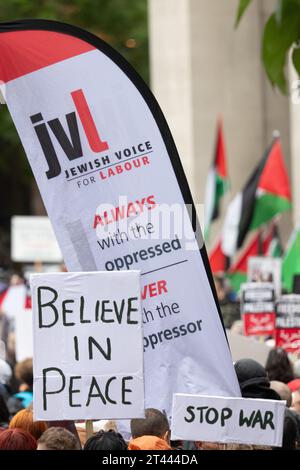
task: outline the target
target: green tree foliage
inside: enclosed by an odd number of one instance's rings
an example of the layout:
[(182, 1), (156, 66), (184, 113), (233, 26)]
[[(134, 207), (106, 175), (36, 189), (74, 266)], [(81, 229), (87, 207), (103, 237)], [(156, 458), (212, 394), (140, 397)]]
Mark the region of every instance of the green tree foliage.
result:
[[(277, 0), (275, 3), (275, 9), (265, 23), (262, 41), (262, 59), (268, 77), (272, 85), (279, 88), (282, 93), (287, 94), (288, 89), (287, 85), (286, 68), (290, 50), (292, 55), (293, 64), (300, 77), (300, 0)], [(238, 25), (243, 15), (253, 0), (240, 0), (236, 18), (236, 26)]]
[[(56, 20), (73, 24), (86, 29), (102, 38), (120, 52), (142, 76), (148, 82), (148, 54), (147, 31), (147, 0), (13, 0), (0, 0), (0, 21), (4, 22), (19, 19), (35, 19), (39, 18)], [(7, 222), (13, 213), (28, 213), (28, 195), (25, 190), (32, 184), (32, 175), (17, 134), (5, 105), (0, 107), (0, 183), (2, 191), (7, 202), (0, 210), (0, 224)]]

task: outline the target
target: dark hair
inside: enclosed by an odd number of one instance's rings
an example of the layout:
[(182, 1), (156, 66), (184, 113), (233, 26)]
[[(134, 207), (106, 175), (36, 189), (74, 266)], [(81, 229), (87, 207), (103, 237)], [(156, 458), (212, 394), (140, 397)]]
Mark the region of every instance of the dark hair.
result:
[(101, 430), (95, 435), (89, 438), (85, 444), (83, 450), (109, 450), (113, 451), (118, 450), (127, 450), (127, 445), (122, 436), (118, 433), (112, 430), (106, 431)]
[(0, 450), (36, 450), (37, 446), (37, 443), (34, 437), (28, 432), (17, 428), (12, 429), (6, 429), (0, 432)]
[(290, 361), (286, 352), (281, 348), (275, 348), (270, 351), (267, 360), (265, 368), (267, 372), (270, 381), (274, 380), (282, 382), (287, 383), (294, 379), (293, 369)]
[(0, 397), (0, 422), (1, 424), (5, 423), (9, 423), (9, 417), (10, 419), (9, 411), (5, 402), (5, 401), (1, 394)]
[(38, 444), (44, 444), (48, 450), (80, 450), (79, 442), (75, 435), (66, 429), (61, 427), (51, 427), (44, 432), (38, 441)]
[(33, 367), (32, 358), (28, 358), (16, 364), (15, 369), (15, 375), (18, 380), (22, 383), (25, 383), (29, 388), (32, 392), (33, 386)]
[(166, 416), (160, 411), (156, 409), (152, 408), (145, 409), (145, 418), (137, 419), (132, 419), (130, 424), (131, 430), (132, 438), (137, 438), (145, 435), (149, 435), (159, 437), (163, 437), (165, 433), (169, 431), (169, 424)]

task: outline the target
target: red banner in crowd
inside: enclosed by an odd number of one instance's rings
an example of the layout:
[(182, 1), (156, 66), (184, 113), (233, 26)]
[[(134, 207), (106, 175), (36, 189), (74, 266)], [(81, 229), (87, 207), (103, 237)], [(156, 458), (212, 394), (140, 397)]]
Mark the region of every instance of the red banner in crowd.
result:
[(276, 329), (276, 347), (278, 347), (282, 348), (288, 353), (298, 353), (300, 350), (300, 328), (283, 328), (281, 329)]
[(275, 332), (275, 308), (274, 304), (275, 292), (275, 287), (273, 283), (261, 282), (242, 283), (241, 290), (241, 314), (243, 319), (244, 333), (247, 336), (274, 336)]
[(276, 317), (274, 312), (269, 313), (246, 313), (243, 315), (244, 325), (244, 334), (247, 336), (259, 335), (260, 336), (274, 336), (275, 324), (275, 319)]
[(283, 295), (276, 304), (276, 347), (281, 347), (287, 352), (296, 354), (300, 352), (300, 295), (296, 295)]

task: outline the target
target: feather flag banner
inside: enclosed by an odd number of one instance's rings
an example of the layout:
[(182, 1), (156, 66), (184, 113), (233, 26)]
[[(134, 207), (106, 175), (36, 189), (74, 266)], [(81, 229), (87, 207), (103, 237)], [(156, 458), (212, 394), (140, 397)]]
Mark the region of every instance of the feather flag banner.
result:
[[(172, 394), (176, 392), (239, 396), (239, 389), (220, 315), (206, 252), (198, 226), (191, 195), (173, 139), (159, 106), (146, 84), (119, 53), (97, 37), (77, 27), (46, 20), (26, 20), (0, 24), (0, 71), (1, 89), (32, 169), (67, 267), (69, 271), (92, 271), (141, 270), (142, 307), (144, 339), (146, 407), (153, 407), (171, 412)], [(161, 231), (160, 220), (166, 221), (165, 213), (160, 211), (162, 206), (175, 206), (181, 208), (183, 217), (182, 234), (176, 228), (165, 236)]]

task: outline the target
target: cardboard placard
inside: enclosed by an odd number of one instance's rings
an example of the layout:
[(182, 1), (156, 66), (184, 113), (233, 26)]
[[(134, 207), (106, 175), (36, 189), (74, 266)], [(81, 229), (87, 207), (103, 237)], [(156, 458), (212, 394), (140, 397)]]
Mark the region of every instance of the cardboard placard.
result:
[(131, 271), (122, 273), (78, 273), (36, 274), (31, 276), (34, 346), (34, 419), (41, 420), (107, 419), (135, 418), (144, 416), (144, 395), (142, 329), (140, 301), (140, 272)]
[(300, 295), (293, 294), (289, 295), (282, 295), (276, 303), (276, 335), (275, 339), (277, 347), (281, 347), (287, 352), (296, 354), (300, 352)]
[(249, 257), (248, 264), (248, 277), (247, 275), (248, 282), (272, 282), (275, 286), (275, 292), (277, 297), (279, 297), (281, 293), (281, 270), (282, 260), (279, 258), (266, 257), (260, 256), (262, 257)]
[(55, 237), (49, 218), (42, 216), (13, 216), (11, 222), (11, 232), (12, 236), (11, 251), (11, 257), (14, 262), (33, 262), (37, 261), (42, 262), (62, 262), (62, 255)]
[(241, 285), (241, 314), (243, 319), (244, 333), (247, 336), (275, 336), (275, 289), (274, 284), (265, 282), (253, 282), (251, 283), (245, 283)]
[(171, 431), (171, 439), (176, 440), (206, 441), (228, 443), (241, 443), (274, 446), (282, 446), (282, 441), (285, 401), (233, 398), (180, 394), (175, 394), (173, 398), (173, 405)]

